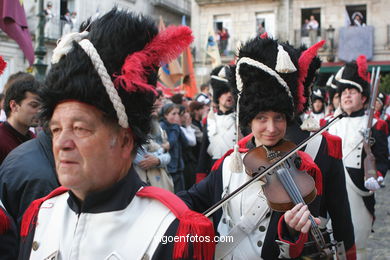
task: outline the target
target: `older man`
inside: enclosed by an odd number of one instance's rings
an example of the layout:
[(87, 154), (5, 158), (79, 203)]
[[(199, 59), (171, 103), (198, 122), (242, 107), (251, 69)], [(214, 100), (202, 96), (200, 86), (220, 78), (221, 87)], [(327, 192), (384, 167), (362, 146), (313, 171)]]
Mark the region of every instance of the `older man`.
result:
[[(138, 147), (145, 143), (150, 127), (150, 119), (154, 101), (158, 66), (179, 54), (192, 40), (191, 32), (188, 27), (168, 28), (160, 34), (151, 19), (114, 9), (87, 26), (87, 31), (68, 35), (62, 39), (53, 54), (53, 66), (46, 79), (46, 87), (42, 92), (43, 107), (42, 112), (43, 120), (47, 122), (52, 134), (54, 159), (59, 182), (63, 185), (44, 198), (34, 201), (24, 215), (21, 227), (22, 244), (19, 259), (212, 259), (214, 243), (203, 243), (182, 237), (213, 235), (212, 226), (209, 220), (190, 210), (174, 194), (156, 187), (145, 187), (132, 166), (132, 162)], [(179, 241), (173, 235), (183, 235)], [(187, 244), (194, 241), (193, 247)]]

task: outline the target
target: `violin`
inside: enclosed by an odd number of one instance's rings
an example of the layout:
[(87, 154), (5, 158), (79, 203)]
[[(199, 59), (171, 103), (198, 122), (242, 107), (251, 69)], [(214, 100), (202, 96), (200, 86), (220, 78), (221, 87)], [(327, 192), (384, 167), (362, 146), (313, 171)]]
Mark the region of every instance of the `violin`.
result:
[[(203, 213), (206, 217), (210, 217), (211, 215), (252, 184), (261, 179), (269, 172), (273, 171), (285, 162), (289, 160), (291, 167), (294, 162), (290, 158), (294, 155), (310, 141), (315, 138), (341, 119), (345, 114), (339, 114), (326, 125), (324, 126), (315, 133), (308, 137), (295, 147), (284, 154), (280, 153), (280, 158), (274, 162), (270, 161), (271, 165), (269, 166), (262, 170), (261, 165), (256, 165), (259, 167), (252, 167), (249, 164), (248, 167), (253, 169), (251, 173), (254, 177), (236, 189), (216, 203), (211, 207), (204, 212)], [(331, 253), (329, 253), (330, 249), (326, 250), (326, 245), (322, 235), (317, 225), (311, 216), (312, 229), (311, 233), (315, 233), (315, 237), (318, 237), (317, 241), (315, 241), (317, 247), (320, 248), (320, 255), (331, 255), (327, 259), (332, 258)], [(338, 254), (338, 258), (342, 259), (342, 255)], [(290, 145), (293, 147), (293, 144)], [(295, 199), (295, 196), (292, 197)], [(345, 259), (344, 255), (343, 259)], [(306, 243), (309, 244), (310, 242)]]
[[(262, 187), (264, 194), (267, 199), (268, 205), (274, 210), (283, 212), (293, 208), (297, 203), (308, 204), (315, 199), (317, 192), (313, 178), (305, 172), (299, 170), (301, 163), (300, 158), (294, 153), (271, 171), (268, 171), (261, 180), (265, 183)], [(260, 146), (253, 149), (246, 154), (243, 159), (246, 173), (251, 176), (261, 173), (273, 163), (277, 162), (282, 156), (296, 147), (294, 143), (285, 140), (281, 140), (277, 145), (271, 148), (264, 146)], [(310, 233), (314, 241), (318, 252), (307, 257), (311, 259), (333, 259), (333, 251), (329, 248), (331, 245), (325, 242), (323, 235), (313, 218), (310, 214), (309, 218), (311, 225)]]

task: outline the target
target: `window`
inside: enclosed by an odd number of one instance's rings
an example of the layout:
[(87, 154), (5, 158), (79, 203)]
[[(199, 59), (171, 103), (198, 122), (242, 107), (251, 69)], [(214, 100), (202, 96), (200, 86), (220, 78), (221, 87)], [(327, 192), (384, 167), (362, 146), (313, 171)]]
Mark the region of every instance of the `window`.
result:
[(275, 36), (275, 14), (272, 12), (258, 12), (260, 13), (256, 13), (256, 33), (257, 35), (261, 35), (262, 33), (267, 32), (268, 36), (273, 37)]
[(367, 9), (366, 5), (347, 5), (346, 8), (346, 12), (345, 25), (348, 26), (362, 26), (366, 25), (367, 17)]
[(230, 15), (218, 15), (214, 16), (214, 29), (216, 33), (219, 37), (217, 38), (218, 40), (218, 44), (219, 50), (221, 55), (230, 55), (230, 51), (232, 48), (232, 30), (231, 19)]
[(319, 40), (317, 36), (321, 36), (321, 9), (319, 8), (309, 8), (305, 9), (301, 9), (301, 22), (302, 20), (300, 32), (301, 36), (301, 44), (308, 46), (314, 45)]

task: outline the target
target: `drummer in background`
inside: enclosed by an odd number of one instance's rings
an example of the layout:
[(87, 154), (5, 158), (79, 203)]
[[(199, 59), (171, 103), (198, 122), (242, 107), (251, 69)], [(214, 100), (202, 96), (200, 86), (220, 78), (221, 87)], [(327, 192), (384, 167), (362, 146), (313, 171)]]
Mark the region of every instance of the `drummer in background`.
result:
[[(264, 39), (256, 37), (241, 47), (236, 66), (231, 67), (231, 75), (237, 76), (229, 78), (229, 83), (240, 92), (238, 102), (238, 115), (240, 128), (250, 128), (254, 137), (247, 142), (247, 147), (240, 149), (231, 150), (222, 158), (215, 163), (210, 174), (201, 182), (193, 186), (188, 190), (178, 194), (192, 210), (203, 212), (227, 195), (252, 178), (246, 172), (241, 160), (250, 149), (262, 146), (266, 149), (272, 150), (274, 146), (283, 144), (287, 125), (293, 118), (296, 108), (300, 106), (297, 96), (297, 83), (300, 70), (306, 70), (310, 63), (301, 68), (298, 64), (298, 58), (301, 52), (289, 45), (272, 39)], [(299, 204), (284, 214), (274, 211), (268, 206), (267, 201), (262, 189), (263, 181), (257, 181), (226, 204), (212, 215), (215, 228), (221, 236), (233, 236), (233, 242), (226, 242), (217, 244), (215, 259), (270, 259), (299, 257), (307, 254), (303, 249), (304, 244), (308, 241), (308, 234), (311, 224), (308, 217), (312, 213), (317, 215), (318, 205), (312, 204), (310, 206)], [(322, 177), (318, 168), (307, 154), (299, 152), (302, 161), (299, 169), (305, 169), (310, 172), (316, 181)], [(321, 194), (322, 185), (316, 182), (316, 191)], [(284, 60), (282, 65), (277, 60)], [(301, 75), (304, 80), (308, 75)], [(307, 59), (314, 59), (314, 55)], [(320, 220), (316, 219), (317, 225)], [(308, 54), (304, 51), (302, 55)]]

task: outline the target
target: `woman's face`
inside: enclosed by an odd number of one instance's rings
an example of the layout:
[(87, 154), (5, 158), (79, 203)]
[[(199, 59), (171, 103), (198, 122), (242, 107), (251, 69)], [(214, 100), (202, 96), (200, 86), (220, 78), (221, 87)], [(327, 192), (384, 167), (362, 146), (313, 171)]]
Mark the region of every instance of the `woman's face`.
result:
[(165, 115), (165, 119), (171, 124), (179, 124), (180, 126), (180, 120), (179, 109), (177, 108), (173, 108), (169, 113)]
[(261, 145), (272, 146), (276, 145), (284, 136), (286, 132), (287, 124), (286, 116), (282, 113), (270, 111), (260, 112), (256, 116), (251, 122), (250, 126), (253, 134), (255, 138), (256, 144), (257, 146)]
[(323, 109), (323, 103), (320, 99), (316, 99), (313, 103), (312, 105), (313, 107), (313, 111), (316, 112), (321, 112)]

